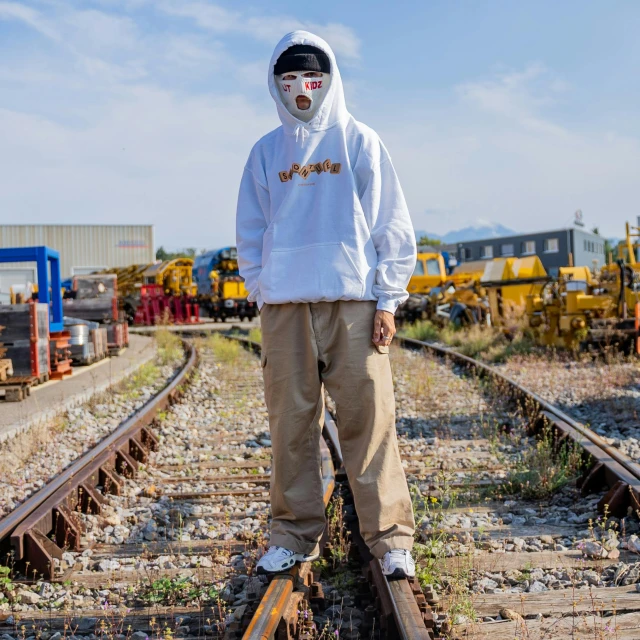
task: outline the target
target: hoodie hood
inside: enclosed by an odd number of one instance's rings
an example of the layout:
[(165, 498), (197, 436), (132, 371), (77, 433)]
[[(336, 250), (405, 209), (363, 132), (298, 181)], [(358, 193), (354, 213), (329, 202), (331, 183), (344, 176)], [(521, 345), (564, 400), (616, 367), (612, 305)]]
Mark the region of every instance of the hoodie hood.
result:
[[(296, 133), (301, 130), (314, 131), (322, 131), (341, 123), (346, 123), (349, 117), (345, 102), (342, 81), (333, 51), (325, 41), (312, 33), (301, 30), (296, 30), (284, 36), (276, 46), (272, 55), (268, 71), (268, 84), (270, 93), (276, 104), (279, 117), (285, 130), (289, 133)], [(329, 89), (323, 102), (312, 119), (306, 123), (292, 115), (286, 108), (281, 99), (275, 79), (274, 72), (275, 64), (282, 53), (293, 45), (311, 45), (320, 49), (328, 56), (331, 66), (331, 81)]]

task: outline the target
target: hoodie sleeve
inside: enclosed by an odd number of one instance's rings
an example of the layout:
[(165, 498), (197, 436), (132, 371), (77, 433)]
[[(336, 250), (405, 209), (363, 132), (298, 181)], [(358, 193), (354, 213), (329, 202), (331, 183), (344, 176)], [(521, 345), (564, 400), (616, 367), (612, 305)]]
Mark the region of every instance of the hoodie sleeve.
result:
[(244, 171), (241, 182), (238, 200), (236, 220), (236, 239), (240, 274), (245, 280), (245, 285), (248, 292), (248, 300), (257, 302), (259, 308), (263, 307), (263, 301), (259, 291), (258, 279), (262, 270), (263, 237), (267, 227), (266, 216), (269, 209), (269, 190), (256, 179), (248, 165)]
[(377, 309), (394, 313), (399, 305), (408, 299), (407, 285), (416, 265), (416, 245), (415, 234), (401, 187), (390, 157), (379, 138), (370, 154), (360, 154), (363, 158), (356, 163), (356, 174), (360, 199), (369, 227), (378, 258), (375, 283), (372, 290), (378, 300)]

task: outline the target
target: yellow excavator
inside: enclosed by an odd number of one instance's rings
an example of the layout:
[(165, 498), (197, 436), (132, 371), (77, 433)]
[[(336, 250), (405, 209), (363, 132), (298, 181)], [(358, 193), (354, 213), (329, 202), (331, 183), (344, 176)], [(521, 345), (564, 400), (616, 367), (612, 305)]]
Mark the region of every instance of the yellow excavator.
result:
[(575, 349), (588, 346), (606, 346), (610, 344), (620, 344), (640, 354), (640, 227), (633, 227), (626, 223), (626, 240), (619, 245), (617, 260), (603, 266), (599, 271), (583, 267), (561, 267), (557, 281), (550, 283), (539, 293), (527, 296), (527, 314), (530, 326), (537, 330), (540, 342), (545, 345)]

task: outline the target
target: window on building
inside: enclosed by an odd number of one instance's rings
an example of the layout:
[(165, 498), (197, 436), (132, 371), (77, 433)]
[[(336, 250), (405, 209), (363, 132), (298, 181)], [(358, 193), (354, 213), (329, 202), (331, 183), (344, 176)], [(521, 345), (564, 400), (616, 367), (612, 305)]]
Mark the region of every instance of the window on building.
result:
[(559, 268), (557, 267), (550, 267), (548, 270), (549, 275), (552, 277), (558, 277), (559, 273)]
[(544, 241), (544, 253), (554, 253), (559, 252), (559, 243), (558, 238), (549, 238)]
[(521, 244), (521, 251), (522, 255), (531, 255), (535, 254), (535, 240), (530, 240), (528, 241), (523, 241)]
[(485, 245), (481, 247), (481, 258), (488, 259), (493, 258), (493, 246), (491, 245)]
[(471, 248), (464, 248), (464, 259), (465, 261), (469, 261), (472, 260), (472, 252)]
[(513, 256), (514, 254), (514, 244), (508, 243), (510, 244), (503, 244), (501, 247), (501, 255), (504, 256)]
[(427, 275), (436, 276), (440, 275), (440, 267), (439, 263), (437, 259), (429, 259), (426, 261), (427, 265)]
[(588, 244), (586, 239), (584, 239), (584, 250), (587, 251), (588, 249)]
[(415, 268), (413, 274), (415, 276), (423, 276), (424, 274), (424, 266), (422, 260), (417, 260)]

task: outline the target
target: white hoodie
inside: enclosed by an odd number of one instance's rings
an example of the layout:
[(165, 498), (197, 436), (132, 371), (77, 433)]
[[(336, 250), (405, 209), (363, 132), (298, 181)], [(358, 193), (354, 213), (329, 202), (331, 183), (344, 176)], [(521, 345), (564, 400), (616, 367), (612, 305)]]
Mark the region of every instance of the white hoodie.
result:
[[(415, 236), (405, 200), (388, 152), (375, 132), (352, 117), (346, 109), (341, 78), (333, 52), (325, 41), (307, 31), (294, 31), (283, 38), (275, 48), (268, 70), (268, 82), (282, 125), (259, 140), (250, 153), (241, 182), (237, 211), (237, 244), (240, 272), (245, 280), (250, 300), (270, 304), (347, 300), (378, 300), (377, 308), (394, 313), (398, 305), (408, 298), (406, 287), (415, 266), (416, 256)], [(306, 124), (290, 114), (281, 101), (273, 72), (276, 61), (285, 50), (296, 44), (314, 45), (327, 53), (331, 64), (331, 83), (324, 101), (312, 119)]]

